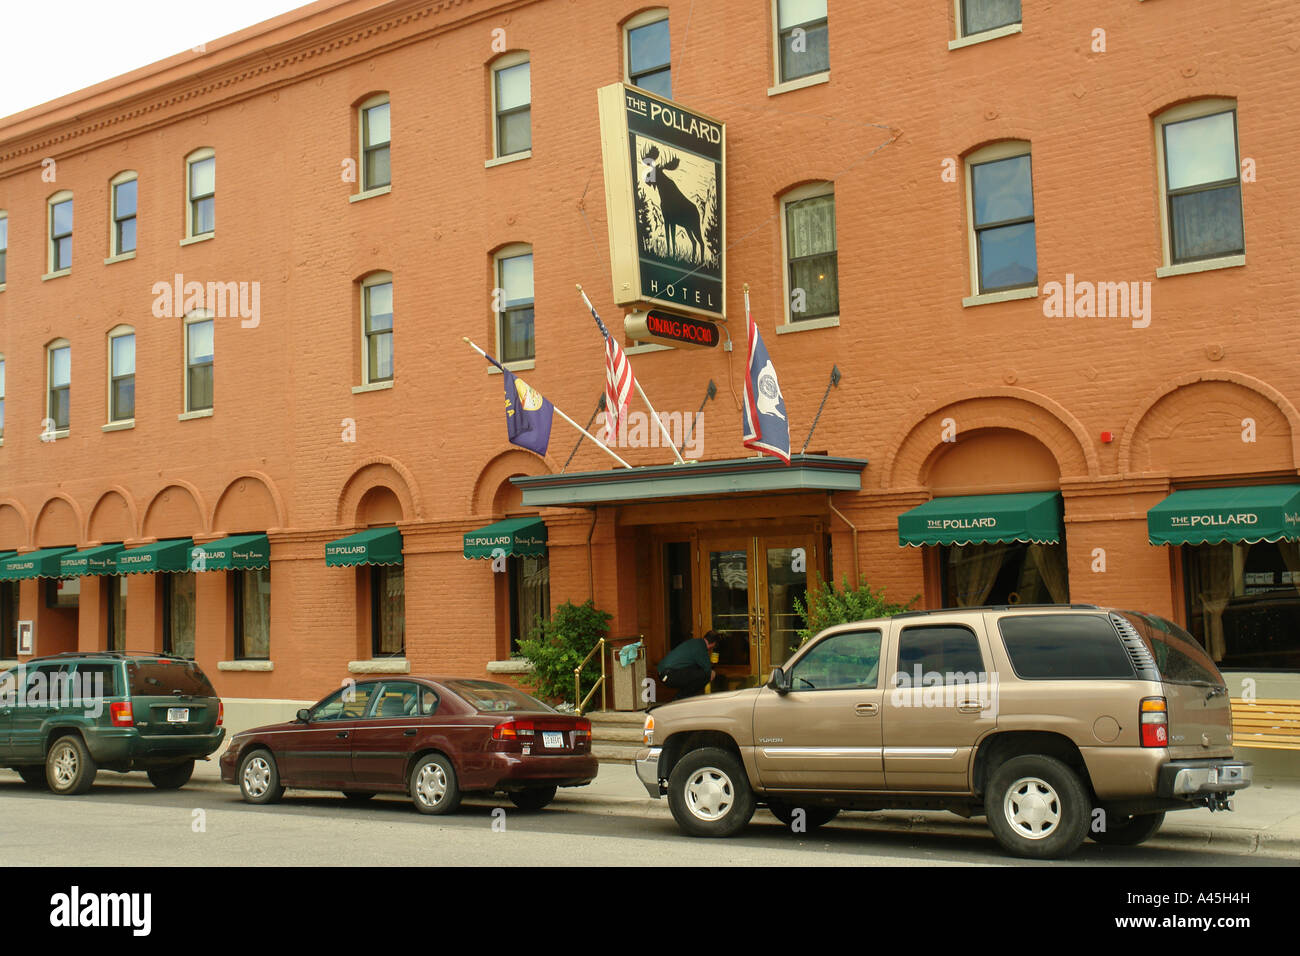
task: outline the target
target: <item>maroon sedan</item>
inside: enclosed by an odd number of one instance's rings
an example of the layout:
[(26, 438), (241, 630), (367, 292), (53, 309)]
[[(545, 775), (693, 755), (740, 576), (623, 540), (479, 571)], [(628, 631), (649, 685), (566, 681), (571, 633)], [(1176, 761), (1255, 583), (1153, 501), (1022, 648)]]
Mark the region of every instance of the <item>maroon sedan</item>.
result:
[(419, 811), (438, 815), (455, 810), (466, 792), (505, 792), (518, 808), (535, 810), (550, 804), (558, 787), (588, 785), (597, 774), (598, 762), (591, 752), (591, 721), (561, 713), (513, 687), (480, 679), (407, 677), (369, 680), (347, 685), (309, 709), (300, 710), (295, 721), (252, 729), (235, 735), (220, 759), (222, 780), (239, 786), (247, 803), (262, 804), (278, 801), (286, 788), (342, 791), (349, 800), (363, 801), (380, 792), (408, 792)]

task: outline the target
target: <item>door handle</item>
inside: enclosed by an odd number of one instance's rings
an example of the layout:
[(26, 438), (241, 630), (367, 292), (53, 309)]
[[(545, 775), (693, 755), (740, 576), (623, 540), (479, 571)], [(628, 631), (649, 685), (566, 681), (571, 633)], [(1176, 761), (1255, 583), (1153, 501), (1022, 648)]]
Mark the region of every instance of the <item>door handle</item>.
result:
[(417, 728), (409, 728), (404, 731), (404, 736), (415, 736), (417, 733)]
[(975, 700), (966, 700), (958, 703), (957, 707), (958, 713), (978, 713), (982, 712), (983, 708), (979, 701)]
[(865, 716), (875, 716), (878, 712), (878, 706), (874, 703), (860, 703), (855, 706), (855, 711), (858, 715)]
[(347, 731), (338, 731), (335, 735), (339, 738), (345, 738), (349, 735)]

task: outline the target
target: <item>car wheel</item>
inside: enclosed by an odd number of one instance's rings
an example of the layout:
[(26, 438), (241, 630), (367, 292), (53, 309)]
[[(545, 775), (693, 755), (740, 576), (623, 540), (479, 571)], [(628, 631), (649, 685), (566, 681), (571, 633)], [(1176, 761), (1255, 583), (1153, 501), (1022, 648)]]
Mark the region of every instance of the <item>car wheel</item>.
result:
[(376, 795), (374, 792), (354, 791), (343, 791), (343, 795), (349, 802), (358, 803), (362, 803), (368, 801)]
[(67, 735), (57, 739), (51, 747), (47, 755), (45, 771), (47, 784), (54, 793), (62, 795), (78, 795), (87, 792), (92, 786), (97, 770), (94, 762), (81, 738), (76, 735)]
[(668, 795), (670, 809), (679, 826), (690, 835), (702, 837), (724, 837), (733, 835), (745, 827), (753, 815), (756, 805), (754, 796), (744, 769), (739, 760), (729, 752), (718, 748), (702, 748), (687, 753), (678, 761), (669, 778)]
[(237, 777), (243, 799), (249, 804), (262, 805), (276, 802), (282, 797), (285, 788), (281, 785), (276, 762), (269, 750), (257, 749), (246, 755), (241, 762), (237, 773)]
[(48, 785), (46, 771), (44, 767), (36, 766), (24, 766), (15, 768), (18, 773), (25, 784), (33, 787), (46, 788)]
[(415, 806), (420, 812), (430, 814), (443, 814), (450, 813), (457, 809), (461, 801), (461, 795), (454, 768), (449, 759), (440, 754), (430, 754), (420, 760), (413, 769), (410, 776), (409, 790)]
[(795, 810), (803, 809), (802, 821), (804, 828), (803, 833), (819, 828), (834, 819), (839, 814), (839, 809), (817, 806), (799, 808), (793, 804), (778, 800), (768, 800), (767, 805), (770, 812), (789, 829), (795, 821)]
[(556, 786), (546, 787), (530, 788), (526, 790), (510, 792), (508, 796), (512, 803), (518, 808), (523, 810), (534, 811), (543, 809), (553, 801), (557, 791)]
[(148, 778), (157, 789), (164, 790), (173, 790), (181, 788), (190, 780), (194, 767), (194, 760), (189, 760), (181, 763), (165, 767), (152, 769), (147, 772)]
[(1135, 846), (1140, 845), (1156, 833), (1164, 822), (1165, 814), (1162, 812), (1125, 818), (1108, 813), (1104, 819), (1105, 828), (1098, 831), (1090, 831), (1089, 836), (1095, 842), (1103, 845), (1124, 846)]
[(1045, 755), (1026, 755), (1013, 758), (1001, 764), (993, 774), (986, 797), (986, 814), (989, 826), (999, 843), (1012, 854), (1029, 858), (1047, 859), (1063, 857), (1073, 853), (1086, 837), (1091, 802), (1075, 771), (1059, 760)]

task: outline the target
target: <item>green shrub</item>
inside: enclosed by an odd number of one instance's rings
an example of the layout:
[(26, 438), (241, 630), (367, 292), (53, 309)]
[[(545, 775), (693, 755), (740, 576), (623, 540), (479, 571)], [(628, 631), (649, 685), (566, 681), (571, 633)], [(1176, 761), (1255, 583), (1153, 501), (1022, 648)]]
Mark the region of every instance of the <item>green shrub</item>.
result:
[[(569, 602), (557, 606), (550, 620), (539, 620), (529, 638), (519, 641), (520, 654), (532, 664), (533, 671), (521, 679), (542, 697), (551, 701), (562, 701), (574, 704), (574, 670), (607, 633), (612, 615), (599, 609), (589, 600), (579, 606)], [(600, 677), (600, 661), (594, 656), (581, 675), (581, 693), (584, 697)]]
[(843, 575), (841, 588), (837, 588), (831, 583), (818, 578), (819, 587), (808, 592), (807, 601), (796, 597), (794, 606), (806, 625), (797, 631), (801, 645), (823, 630), (834, 625), (896, 614), (910, 609), (920, 600), (920, 595), (915, 595), (905, 604), (887, 603), (884, 589), (876, 591), (869, 587), (863, 575), (857, 587), (850, 587), (847, 575)]

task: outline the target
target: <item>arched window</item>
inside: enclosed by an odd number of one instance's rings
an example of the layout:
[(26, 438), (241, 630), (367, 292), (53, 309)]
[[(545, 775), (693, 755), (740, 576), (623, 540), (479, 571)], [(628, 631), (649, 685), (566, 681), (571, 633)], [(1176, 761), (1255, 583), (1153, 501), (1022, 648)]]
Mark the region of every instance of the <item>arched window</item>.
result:
[(56, 339), (46, 347), (47, 383), (46, 421), (43, 436), (54, 438), (66, 437), (70, 427), (70, 342), (66, 339)]
[(816, 182), (794, 188), (781, 197), (781, 224), (783, 248), (787, 324), (814, 322), (827, 325), (838, 324), (838, 266), (834, 186), (829, 182)]
[(114, 262), (120, 258), (133, 258), (136, 247), (137, 200), (138, 174), (131, 169), (120, 173), (110, 181), (110, 228), (109, 259)]
[(390, 102), (388, 93), (380, 93), (365, 100), (358, 108), (359, 152), (360, 173), (358, 177), (361, 193), (367, 193), (391, 187), (391, 168), (390, 157), (391, 141)]
[(492, 297), (496, 319), (497, 356), (502, 363), (532, 362), (535, 358), (533, 254), (531, 245), (516, 243), (501, 248), (494, 256), (494, 276), (496, 284)]
[(493, 158), (497, 160), (526, 158), (531, 155), (531, 78), (529, 53), (524, 50), (502, 55), (494, 61), (491, 67)]
[(73, 211), (73, 192), (65, 190), (56, 193), (47, 200), (47, 221), (49, 244), (46, 278), (67, 274), (70, 270), (72, 259)]
[(623, 28), (624, 46), (625, 82), (668, 99), (672, 97), (670, 50), (669, 13), (666, 8), (656, 8), (641, 12), (628, 19)]
[(360, 284), (362, 377), (362, 387), (394, 382), (394, 324), (393, 277), (390, 272), (377, 272), (366, 277)]
[(130, 423), (134, 421), (135, 403), (135, 329), (128, 325), (119, 325), (108, 333), (108, 392), (107, 401), (109, 425)]
[(215, 151), (211, 148), (201, 148), (186, 156), (186, 194), (187, 202), (186, 225), (186, 240), (210, 238), (215, 233)]
[(965, 169), (971, 296), (962, 302), (966, 306), (1037, 295), (1036, 229), (1032, 183), (1031, 146), (1026, 141), (1001, 141), (976, 150), (966, 157)]
[(211, 416), (214, 406), (214, 370), (215, 322), (209, 310), (196, 310), (185, 317), (183, 329), (185, 356), (184, 398), (185, 404), (181, 418)]

